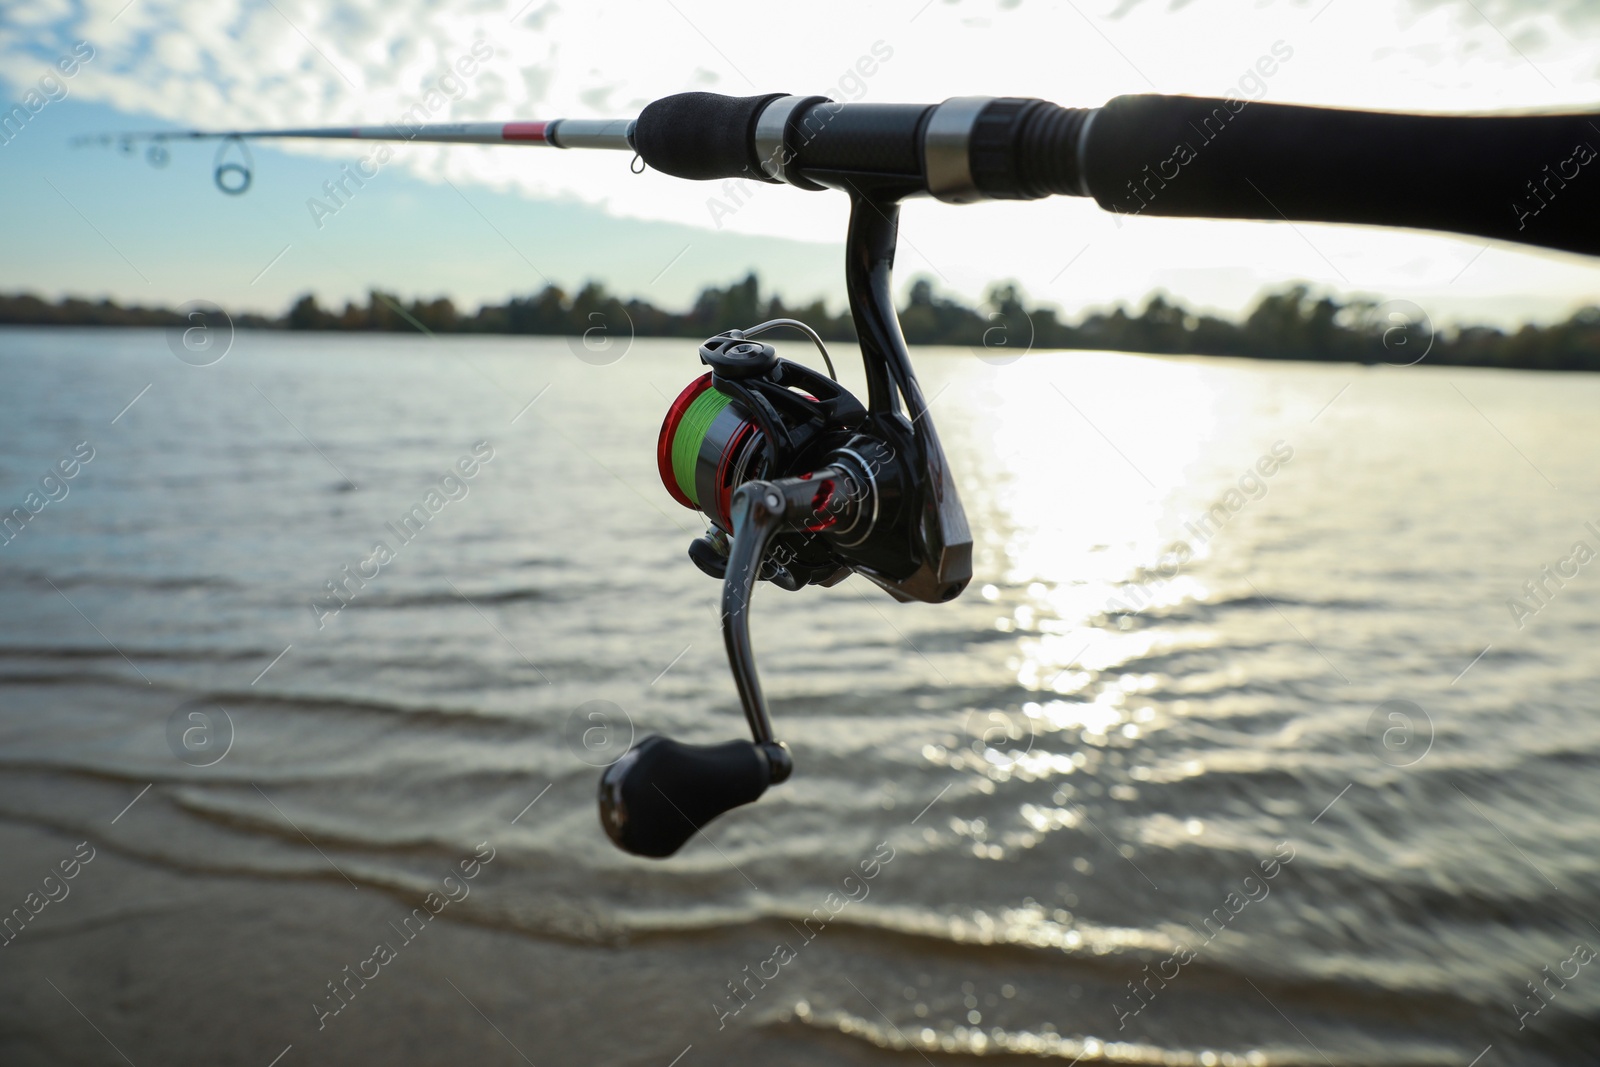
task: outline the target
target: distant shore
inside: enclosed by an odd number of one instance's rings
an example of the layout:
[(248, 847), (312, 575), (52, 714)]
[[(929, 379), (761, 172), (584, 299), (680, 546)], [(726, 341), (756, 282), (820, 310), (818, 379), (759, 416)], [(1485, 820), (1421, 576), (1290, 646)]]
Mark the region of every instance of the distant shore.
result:
[[(1600, 307), (1585, 307), (1563, 322), (1547, 326), (1528, 324), (1510, 332), (1487, 326), (1436, 328), (1423, 309), (1407, 301), (1337, 301), (1300, 284), (1266, 294), (1238, 321), (1194, 313), (1157, 292), (1137, 311), (1092, 312), (1075, 323), (1063, 322), (1054, 308), (1027, 305), (1016, 285), (995, 284), (977, 308), (937, 295), (928, 280), (917, 280), (899, 314), (907, 343), (925, 345), (967, 345), (1006, 356), (1034, 349), (1080, 349), (1318, 361), (1600, 371)], [(241, 328), (565, 336), (617, 335), (697, 338), (779, 317), (800, 318), (829, 340), (854, 340), (855, 332), (848, 313), (831, 314), (820, 300), (798, 308), (761, 292), (758, 278), (753, 274), (724, 288), (706, 287), (686, 312), (666, 311), (639, 299), (622, 300), (592, 281), (571, 295), (554, 284), (535, 294), (463, 313), (447, 298), (408, 301), (374, 289), (363, 306), (348, 302), (341, 310), (324, 309), (312, 294), (303, 295), (283, 315), (238, 314), (231, 321)], [(0, 295), (0, 325), (187, 327), (191, 322), (177, 310), (68, 297), (52, 303), (30, 294)]]

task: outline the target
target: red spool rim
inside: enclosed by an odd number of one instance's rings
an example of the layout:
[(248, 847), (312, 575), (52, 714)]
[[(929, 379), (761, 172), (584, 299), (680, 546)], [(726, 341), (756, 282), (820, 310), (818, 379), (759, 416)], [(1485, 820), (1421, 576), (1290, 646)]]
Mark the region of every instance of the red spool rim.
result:
[(657, 459), (659, 473), (664, 486), (673, 498), (687, 508), (698, 510), (694, 502), (688, 498), (677, 484), (672, 462), (672, 443), (679, 425), (688, 408), (698, 396), (712, 386), (712, 372), (707, 372), (700, 377), (689, 383), (670, 407), (664, 419), (658, 439)]

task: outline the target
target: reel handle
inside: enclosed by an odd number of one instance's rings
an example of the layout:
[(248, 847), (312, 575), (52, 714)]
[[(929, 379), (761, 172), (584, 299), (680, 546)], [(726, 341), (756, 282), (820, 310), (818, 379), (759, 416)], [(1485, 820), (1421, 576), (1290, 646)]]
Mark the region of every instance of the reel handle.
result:
[(654, 858), (669, 857), (710, 820), (731, 809), (757, 800), (771, 783), (787, 777), (792, 764), (782, 746), (738, 740), (708, 746), (681, 743), (659, 735), (649, 736), (603, 772), (599, 789), (601, 821), (612, 841), (631, 854)]
[(756, 670), (749, 632), (749, 605), (772, 534), (784, 528), (819, 532), (862, 506), (864, 481), (843, 466), (827, 466), (805, 477), (746, 482), (733, 493), (731, 507), (734, 532), (723, 581), (722, 628), (734, 679), (753, 738), (708, 746), (684, 744), (656, 734), (645, 739), (602, 773), (599, 790), (600, 817), (607, 834), (624, 852), (657, 859), (672, 855), (710, 820), (727, 811), (758, 799), (770, 785), (787, 780), (794, 766), (786, 748), (775, 740)]
[(723, 581), (721, 621), (725, 645), (737, 691), (754, 739), (758, 742), (774, 742), (770, 718), (757, 674), (749, 629), (749, 608), (769, 539), (780, 527), (788, 502), (784, 493), (774, 483), (755, 481), (740, 486), (733, 494), (730, 509), (734, 530)]
[(723, 581), (721, 622), (731, 670), (753, 738), (760, 743), (774, 743), (769, 714), (757, 674), (749, 629), (749, 607), (771, 536), (782, 529), (806, 531), (816, 536), (840, 522), (847, 522), (873, 500), (867, 479), (841, 460), (801, 477), (748, 481), (732, 493), (730, 514), (733, 524), (733, 536)]

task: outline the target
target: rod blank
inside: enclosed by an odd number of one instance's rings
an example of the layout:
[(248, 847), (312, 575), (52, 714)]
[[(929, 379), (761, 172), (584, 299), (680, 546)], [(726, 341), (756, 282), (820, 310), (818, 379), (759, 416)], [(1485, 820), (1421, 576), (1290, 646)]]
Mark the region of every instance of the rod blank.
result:
[(152, 141), (300, 138), (339, 140), (367, 140), (416, 143), (516, 145), (632, 151), (633, 120), (585, 120), (561, 119), (545, 121), (451, 123), (410, 126), (398, 125), (209, 131), (195, 130), (138, 132), (80, 138), (77, 143), (96, 141), (102, 143)]

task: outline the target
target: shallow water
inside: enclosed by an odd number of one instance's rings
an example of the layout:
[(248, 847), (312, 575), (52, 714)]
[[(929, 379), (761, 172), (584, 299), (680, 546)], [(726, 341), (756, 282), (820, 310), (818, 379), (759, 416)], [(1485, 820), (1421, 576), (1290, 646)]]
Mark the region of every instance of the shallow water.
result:
[[(304, 1062), (707, 1063), (867, 1063), (1014, 1053), (1090, 1063), (1469, 1064), (1582, 1063), (1600, 1042), (1600, 938), (1600, 758), (1599, 573), (1577, 565), (1574, 541), (1600, 549), (1599, 377), (1056, 353), (996, 366), (955, 348), (915, 352), (975, 532), (977, 576), (952, 605), (897, 605), (865, 582), (757, 597), (754, 638), (779, 733), (794, 749), (797, 775), (662, 863), (612, 849), (595, 818), (596, 767), (651, 731), (706, 742), (744, 733), (717, 626), (717, 589), (682, 554), (702, 523), (668, 498), (655, 473), (654, 438), (667, 403), (699, 369), (690, 342), (640, 340), (614, 365), (583, 363), (563, 340), (240, 333), (215, 366), (180, 363), (160, 331), (0, 331), (0, 505), (11, 509), (83, 441), (94, 455), (0, 552), (0, 904), (15, 907), (83, 840), (96, 856), (0, 955), (0, 1058), (9, 1063), (98, 1062)], [(414, 944), (397, 924), (485, 841), (491, 858)], [(390, 529), (479, 442), (480, 466), (407, 543)], [(395, 557), (336, 614), (324, 588), (382, 541)], [(386, 938), (398, 958), (336, 1000), (327, 985)]]

